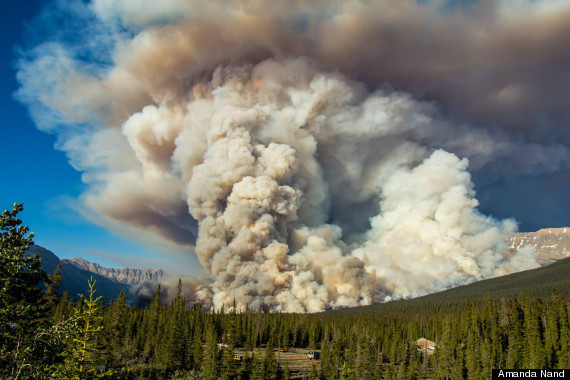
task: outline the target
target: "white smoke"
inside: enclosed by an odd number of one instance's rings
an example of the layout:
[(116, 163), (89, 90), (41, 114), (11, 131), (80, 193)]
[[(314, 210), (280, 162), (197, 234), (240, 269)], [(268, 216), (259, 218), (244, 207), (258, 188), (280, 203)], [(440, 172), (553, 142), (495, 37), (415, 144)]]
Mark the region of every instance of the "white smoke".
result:
[[(354, 76), (353, 63), (339, 53), (353, 50), (345, 40), (351, 31), (360, 33), (362, 8), (340, 8), (339, 15), (322, 27), (342, 30), (338, 48), (333, 49), (328, 35), (317, 34), (327, 45), (312, 55), (309, 48), (316, 35), (292, 33), (287, 11), (282, 19), (274, 15), (283, 10), (279, 5), (247, 6), (218, 13), (220, 3), (209, 6), (173, 0), (159, 10), (142, 7), (140, 1), (97, 1), (91, 6), (101, 21), (142, 28), (133, 38), (116, 30), (113, 66), (95, 74), (81, 67), (63, 48), (48, 56), (39, 51), (39, 58), (20, 64), (21, 99), (29, 103), (37, 119), (49, 108), (52, 124), (41, 127), (60, 134), (60, 148), (66, 151), (75, 168), (84, 172), (83, 180), (91, 186), (84, 203), (105, 217), (193, 248), (203, 267), (214, 278), (213, 284), (192, 285), (198, 300), (220, 306), (293, 312), (318, 311), (331, 307), (363, 305), (390, 299), (416, 296), (485, 278), (538, 266), (529, 251), (505, 260), (505, 236), (517, 230), (514, 220), (496, 220), (479, 213), (466, 157), (480, 170), (506, 154), (513, 162), (529, 162), (521, 171), (553, 170), (568, 158), (565, 146), (514, 141), (509, 132), (450, 121), (435, 103), (417, 100), (409, 93), (357, 80), (377, 76), (367, 51), (362, 54), (364, 72)], [(416, 5), (397, 5), (387, 19), (423, 19), (423, 7)], [(48, 83), (40, 81), (42, 72), (55, 67)], [(543, 159), (531, 160), (519, 150), (536, 152)]]
[[(194, 98), (182, 107), (164, 104), (146, 107), (123, 123), (123, 132), (139, 161), (145, 189), (157, 203), (176, 188), (186, 200), (190, 213), (200, 224), (195, 251), (202, 265), (214, 277), (213, 302), (216, 307), (235, 305), (239, 309), (265, 307), (289, 312), (318, 311), (327, 307), (354, 306), (391, 298), (414, 296), (491, 276), (504, 267), (502, 238), (516, 230), (514, 221), (499, 222), (478, 213), (466, 161), (440, 149), (429, 156), (429, 149), (411, 141), (439, 139), (441, 133), (452, 133), (447, 122), (432, 119), (430, 106), (413, 100), (408, 95), (381, 91), (368, 94), (359, 85), (338, 74), (321, 70), (306, 59), (289, 59), (282, 61), (268, 60), (255, 65), (233, 65), (217, 68), (207, 86), (200, 84), (193, 88)], [(345, 207), (370, 197), (377, 198), (379, 214), (372, 219), (372, 228), (350, 246), (344, 243), (342, 228), (328, 222), (330, 195), (350, 190), (344, 199)], [(346, 169), (337, 171), (333, 166), (340, 161)], [(168, 210), (168, 199), (159, 209)], [(512, 271), (530, 267), (525, 263)]]
[(372, 219), (372, 228), (367, 235), (368, 241), (353, 253), (374, 269), (378, 276), (383, 279), (390, 295), (409, 297), (425, 294), (426, 290), (440, 289), (498, 275), (515, 272), (525, 268), (537, 267), (535, 260), (523, 261), (522, 256), (529, 257), (526, 251), (506, 261), (499, 252), (504, 252), (504, 236), (517, 230), (513, 220), (498, 221), (480, 214), (476, 209), (478, 205), (467, 170), (467, 159), (460, 160), (452, 154), (439, 150), (414, 169), (395, 172), (389, 178), (383, 188), (383, 197), (380, 214)]

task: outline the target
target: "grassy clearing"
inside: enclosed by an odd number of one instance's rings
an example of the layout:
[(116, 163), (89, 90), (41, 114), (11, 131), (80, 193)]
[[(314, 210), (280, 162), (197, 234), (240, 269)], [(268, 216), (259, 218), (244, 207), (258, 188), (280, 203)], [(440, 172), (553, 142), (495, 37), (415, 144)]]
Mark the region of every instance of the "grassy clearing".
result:
[[(288, 367), (291, 373), (293, 379), (306, 379), (311, 371), (311, 366), (318, 365), (319, 361), (309, 360), (307, 357), (309, 349), (293, 348), (288, 352), (280, 352), (276, 349), (274, 352), (275, 357), (281, 369)], [(265, 348), (259, 348), (253, 351), (236, 350), (234, 353), (245, 357), (250, 356), (255, 352), (256, 357), (262, 357), (265, 352)]]

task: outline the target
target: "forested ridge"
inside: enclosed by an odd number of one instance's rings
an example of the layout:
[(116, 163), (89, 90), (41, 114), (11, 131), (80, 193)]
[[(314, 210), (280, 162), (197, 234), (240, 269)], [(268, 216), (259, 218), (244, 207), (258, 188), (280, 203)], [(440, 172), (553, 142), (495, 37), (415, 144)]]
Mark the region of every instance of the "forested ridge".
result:
[[(189, 311), (181, 294), (169, 305), (163, 304), (158, 291), (151, 305), (145, 308), (129, 307), (124, 301), (124, 292), (108, 307), (100, 306), (103, 329), (98, 341), (100, 347), (91, 360), (133, 375), (141, 375), (145, 378), (166, 377), (188, 371), (201, 378), (283, 378), (285, 369), (276, 366), (272, 349), (299, 347), (320, 350), (321, 356), (317, 370), (319, 378), (343, 378), (420, 378), (425, 377), (446, 378), (490, 378), (492, 368), (570, 368), (570, 346), (569, 301), (562, 295), (554, 292), (547, 300), (531, 299), (525, 295), (510, 299), (496, 300), (489, 298), (483, 304), (473, 305), (467, 302), (460, 306), (442, 307), (427, 304), (422, 308), (392, 307), (387, 313), (361, 314), (356, 310), (347, 313), (285, 314), (252, 312), (246, 313), (205, 312), (196, 304)], [(265, 347), (270, 349), (238, 364), (232, 360), (233, 352), (239, 347), (247, 349)], [(54, 310), (52, 323), (59, 323), (74, 312), (75, 304), (63, 300)], [(416, 350), (415, 342), (421, 336), (437, 342), (433, 356)]]
[[(265, 313), (260, 311), (205, 310), (198, 304), (188, 306), (180, 282), (177, 295), (172, 302), (165, 303), (158, 288), (149, 306), (128, 305), (124, 290), (112, 301), (97, 297), (96, 283), (86, 284), (85, 296), (76, 302), (66, 295), (59, 297), (56, 290), (62, 276), (57, 272), (48, 277), (39, 270), (39, 258), (28, 258), (24, 255), (25, 247), (32, 243), (32, 237), (16, 217), (20, 206), (2, 214), (0, 313), (0, 376), (11, 379), (19, 378), (200, 379), (277, 379), (298, 378), (321, 379), (392, 379), (413, 378), (488, 379), (493, 368), (570, 368), (570, 301), (563, 292), (553, 291), (546, 297), (531, 297), (524, 293), (514, 297), (487, 297), (452, 301), (422, 299), (312, 314)], [(279, 360), (278, 350), (293, 349), (315, 349), (322, 353), (318, 361), (310, 362), (307, 371), (294, 371)], [(435, 342), (435, 350), (418, 349), (416, 342), (421, 336)], [(245, 352), (241, 360), (234, 360), (234, 353)], [(36, 286), (39, 281), (46, 284), (42, 291)]]

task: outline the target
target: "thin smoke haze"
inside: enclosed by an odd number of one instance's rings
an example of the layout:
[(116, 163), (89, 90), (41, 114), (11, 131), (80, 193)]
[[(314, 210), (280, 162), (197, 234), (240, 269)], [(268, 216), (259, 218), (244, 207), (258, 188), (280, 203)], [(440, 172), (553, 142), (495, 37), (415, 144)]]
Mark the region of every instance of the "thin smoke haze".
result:
[(515, 220), (489, 217), (479, 212), (470, 169), (494, 179), (506, 174), (539, 175), (569, 168), (567, 125), (570, 77), (567, 67), (570, 8), (559, 2), (479, 1), (457, 10), (441, 2), (374, 1), (207, 2), (172, 0), (156, 5), (140, 0), (92, 0), (88, 5), (71, 3), (67, 8), (85, 21), (71, 40), (63, 31), (29, 49), (20, 59), (18, 99), (27, 104), (39, 128), (58, 135), (58, 144), (90, 188), (80, 199), (100, 220), (123, 224), (183, 247), (197, 256), (213, 282), (192, 281), (192, 299), (216, 306), (310, 313), (332, 307), (363, 305), (403, 297), (412, 297), (485, 278), (537, 267), (533, 250), (522, 250), (507, 259), (504, 237), (518, 229)]

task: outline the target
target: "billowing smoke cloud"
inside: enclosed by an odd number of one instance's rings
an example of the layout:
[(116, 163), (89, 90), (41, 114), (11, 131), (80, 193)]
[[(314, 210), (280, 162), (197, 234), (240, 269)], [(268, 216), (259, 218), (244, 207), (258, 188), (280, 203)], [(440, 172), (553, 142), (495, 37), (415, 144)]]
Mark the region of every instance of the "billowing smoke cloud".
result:
[(180, 280), (181, 288), (181, 294), (189, 303), (202, 302), (211, 307), (211, 302), (207, 301), (211, 299), (211, 291), (209, 287), (210, 281), (202, 276), (191, 277), (187, 275), (171, 273), (159, 281), (150, 281), (144, 282), (130, 288), (129, 291), (133, 298), (135, 304), (139, 306), (146, 306), (150, 304), (157, 291), (159, 285), (160, 287), (160, 295), (163, 302), (170, 303), (176, 298), (178, 291), (178, 285)]
[(220, 305), (289, 311), (316, 311), (331, 307), (360, 305), (394, 298), (415, 296), (476, 280), (537, 266), (531, 250), (506, 259), (503, 238), (517, 229), (514, 220), (498, 220), (480, 214), (468, 167), (493, 179), (506, 175), (544, 174), (569, 168), (567, 125), (570, 77), (567, 68), (570, 10), (562, 5), (552, 8), (539, 3), (479, 1), (459, 10), (438, 4), (395, 1), (194, 2), (170, 0), (158, 9), (138, 0), (95, 0), (81, 12), (90, 14), (82, 45), (63, 40), (38, 45), (22, 59), (18, 76), (22, 86), (17, 96), (28, 105), (40, 128), (58, 134), (59, 144), (91, 189), (82, 197), (86, 205), (108, 219), (152, 233), (194, 251), (215, 282), (204, 286), (193, 285), (198, 299)]

